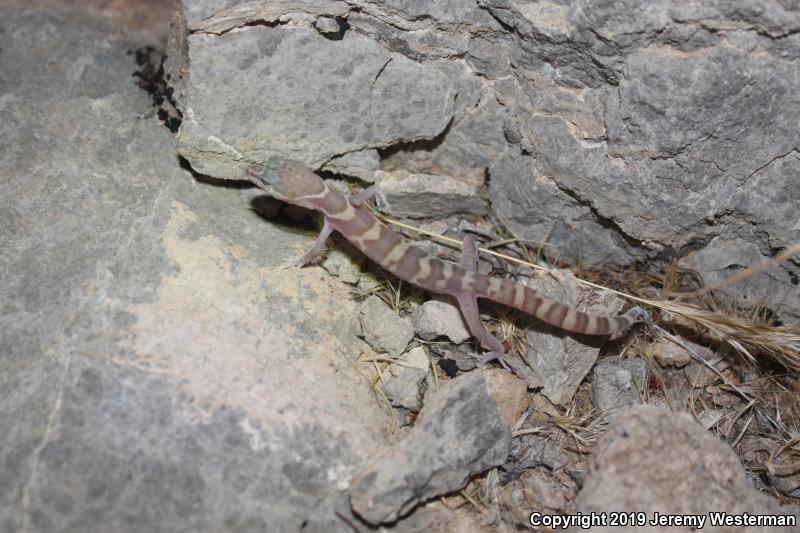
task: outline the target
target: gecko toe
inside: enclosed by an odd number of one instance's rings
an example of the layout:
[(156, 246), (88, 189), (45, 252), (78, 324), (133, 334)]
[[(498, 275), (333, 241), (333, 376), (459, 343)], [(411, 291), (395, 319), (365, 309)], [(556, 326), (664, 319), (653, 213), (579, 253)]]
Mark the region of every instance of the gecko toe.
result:
[(495, 360), (496, 360), (507, 370), (512, 371), (508, 365), (505, 361), (502, 353), (494, 352), (490, 352), (485, 355), (482, 359), (481, 364), (482, 366), (487, 364)]

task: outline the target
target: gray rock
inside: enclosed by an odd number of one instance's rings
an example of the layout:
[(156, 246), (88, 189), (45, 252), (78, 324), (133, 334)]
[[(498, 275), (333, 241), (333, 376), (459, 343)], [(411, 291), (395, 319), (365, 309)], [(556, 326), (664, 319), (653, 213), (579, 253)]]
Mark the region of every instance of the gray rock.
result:
[[(542, 394), (555, 404), (565, 406), (571, 402), (580, 384), (594, 365), (599, 353), (600, 342), (596, 339), (566, 335), (562, 330), (534, 321), (526, 332), (527, 344), (527, 359), (542, 388)], [(598, 314), (616, 314), (622, 307), (622, 302), (616, 297), (608, 293), (598, 295), (579, 286), (573, 274), (567, 270), (553, 270), (549, 273), (532, 279), (527, 285), (549, 297), (583, 311)]]
[(511, 433), (489, 391), (485, 375), (481, 372), (472, 372), (445, 383), (426, 405), (416, 424), (400, 441), (377, 456), (372, 463), (358, 474), (350, 484), (351, 507), (359, 516), (371, 524), (391, 522), (410, 511), (420, 502), (461, 488), (470, 477), (505, 462), (511, 438)]
[(464, 324), (460, 309), (455, 305), (447, 302), (436, 300), (430, 300), (425, 302), (415, 310), (412, 316), (415, 333), (424, 340), (433, 340), (439, 337), (446, 337), (457, 345), (472, 337)]
[[(713, 283), (733, 275), (744, 268), (759, 264), (766, 260), (760, 249), (752, 240), (731, 236), (723, 237), (713, 237), (704, 248), (688, 253), (680, 262), (681, 267), (697, 270), (704, 273), (704, 282)], [(800, 272), (792, 262), (787, 262), (782, 266), (758, 273), (725, 289), (730, 293), (735, 293), (744, 305), (750, 303), (755, 304), (778, 287), (784, 289), (783, 296), (779, 299), (776, 294), (771, 303), (775, 311), (782, 313), (792, 312), (795, 304), (792, 297), (792, 290), (798, 275), (793, 272)], [(787, 223), (793, 224), (792, 216), (786, 219)], [(800, 217), (796, 223), (800, 224)]]
[(364, 339), (374, 350), (396, 356), (403, 352), (414, 335), (413, 326), (409, 320), (399, 316), (377, 296), (371, 294), (360, 306), (360, 320)]
[(443, 218), (458, 214), (486, 215), (488, 205), (481, 199), (477, 188), (462, 181), (446, 176), (438, 176), (423, 174), (414, 174), (404, 171), (389, 172), (379, 171), (375, 179), (387, 196), (392, 214), (413, 218), (418, 218), (435, 216)]
[[(680, 255), (718, 236), (733, 235), (754, 245), (763, 260), (776, 248), (798, 240), (795, 192), (784, 188), (795, 173), (798, 145), (790, 130), (800, 117), (799, 78), (788, 73), (797, 71), (798, 39), (775, 41), (763, 33), (765, 17), (774, 32), (785, 34), (797, 25), (798, 15), (772, 2), (769, 7), (753, 2), (708, 5), (674, 1), (640, 9), (642, 2), (625, 5), (578, 2), (569, 8), (547, 4), (520, 4), (503, 0), (485, 0), (486, 9), (521, 36), (511, 49), (512, 61), (531, 83), (512, 82), (499, 86), (505, 105), (529, 112), (512, 114), (506, 129), (510, 143), (520, 146), (491, 168), (493, 208), (519, 236), (540, 240), (546, 234), (560, 257), (580, 257), (585, 262), (629, 263), (636, 258), (666, 253)], [(790, 316), (800, 316), (799, 287), (791, 284), (792, 273), (778, 271), (777, 283), (753, 290)], [(778, 200), (770, 209), (763, 206), (769, 197)], [(593, 113), (585, 103), (595, 102)]]
[(362, 275), (362, 271), (365, 261), (365, 256), (352, 245), (346, 241), (339, 242), (331, 249), (326, 252), (319, 264), (328, 272), (332, 275), (337, 277), (342, 281), (351, 285), (356, 285), (359, 281)]
[[(433, 138), (441, 132), (452, 117), (454, 91), (444, 73), (387, 51), (372, 40), (349, 31), (341, 41), (329, 41), (315, 31), (293, 26), (252, 26), (240, 31), (221, 34), (193, 33), (188, 36), (188, 55), (192, 73), (187, 90), (185, 119), (178, 140), (179, 151), (197, 171), (217, 177), (240, 178), (244, 164), (261, 162), (272, 156), (288, 157), (303, 161), (317, 169), (336, 156), (404, 142)], [(272, 109), (276, 112), (253, 112), (259, 109)], [(368, 173), (375, 169), (365, 168), (358, 172)]]
[(421, 407), (422, 393), (422, 385), (430, 372), (430, 361), (423, 347), (415, 347), (398, 358), (398, 362), (390, 364), (387, 368), (381, 388), (394, 407), (401, 407), (417, 413)]
[(351, 7), (335, 0), (319, 0), (305, 1), (283, 0), (279, 2), (250, 2), (242, 3), (214, 0), (181, 0), (178, 7), (180, 23), (186, 25), (190, 32), (206, 32), (210, 34), (221, 34), (250, 22), (257, 21), (267, 24), (276, 24), (287, 21), (286, 13), (292, 13), (292, 17), (300, 21), (309, 22), (315, 19), (318, 12), (326, 13), (323, 18), (342, 17), (348, 15)]
[(327, 34), (332, 34), (337, 33), (341, 31), (339, 24), (334, 17), (321, 16), (314, 21), (314, 26), (320, 33)]
[[(490, 190), (493, 209), (501, 220), (519, 237), (538, 242), (545, 240), (549, 244), (544, 249), (545, 254), (550, 257), (580, 258), (588, 263), (599, 264), (622, 265), (629, 263), (633, 258), (623, 238), (608, 230), (607, 224), (597, 218), (591, 207), (548, 176), (548, 172), (520, 152), (511, 148), (491, 168)], [(555, 131), (547, 131), (547, 136), (559, 137)], [(578, 146), (572, 145), (573, 154), (578, 151)], [(557, 207), (558, 217), (552, 214)], [(550, 130), (553, 125), (541, 127)], [(592, 164), (596, 169), (598, 164), (595, 160)]]
[(134, 85), (135, 57), (127, 52), (151, 43), (129, 20), (169, 19), (161, 3), (123, 3), (100, 13), (82, 3), (0, 2), (0, 9), (0, 299), (0, 532), (184, 531), (350, 530), (335, 514), (342, 485), (381, 442), (389, 421), (366, 382), (353, 366), (353, 355), (367, 348), (356, 336), (358, 308), (345, 288), (319, 269), (281, 270), (280, 265), (313, 239), (291, 227), (265, 221), (242, 205), (238, 191), (196, 179), (176, 159), (171, 133), (153, 115), (149, 96)]
[(608, 420), (620, 413), (629, 406), (643, 401), (647, 383), (647, 363), (642, 359), (619, 359), (610, 357), (602, 360), (595, 366), (591, 389), (592, 401), (600, 416)]
[(343, 155), (334, 157), (323, 166), (322, 170), (328, 171), (339, 174), (356, 177), (366, 182), (371, 183), (375, 181), (375, 174), (379, 167), (379, 156), (377, 150), (370, 148), (354, 152), (350, 152)]
[[(486, 213), (480, 198), (488, 184), (492, 213), (519, 237), (549, 243), (544, 253), (553, 258), (624, 267), (641, 260), (663, 263), (707, 249), (707, 280), (721, 272), (713, 266), (729, 259), (714, 240), (746, 243), (748, 264), (768, 258), (777, 250), (800, 239), (797, 190), (793, 185), (800, 159), (795, 126), (800, 120), (798, 12), (778, 1), (702, 2), (632, 0), (623, 4), (582, 0), (569, 3), (501, 0), (455, 0), (444, 3), (352, 1), (227, 2), (211, 0), (181, 0), (167, 64), (186, 118), (180, 137), (180, 151), (199, 171), (219, 177), (238, 178), (243, 167), (271, 156), (292, 157), (331, 171), (369, 181), (377, 170), (443, 178), (422, 189), (437, 201), (428, 207), (418, 197), (410, 207), (399, 201), (397, 214), (423, 217)], [(745, 291), (791, 319), (800, 318), (800, 269), (792, 263), (750, 281)], [(449, 180), (471, 189), (467, 195), (451, 194)], [(732, 297), (743, 294), (738, 286), (727, 291)]]
[[(605, 433), (591, 457), (589, 474), (577, 499), (577, 510), (583, 513), (602, 512), (612, 509), (622, 512), (645, 512), (649, 521), (655, 514), (696, 515), (708, 519), (710, 510), (731, 514), (754, 514), (799, 515), (797, 507), (782, 507), (774, 500), (756, 490), (749, 481), (738, 458), (730, 446), (696, 423), (689, 415), (667, 411), (641, 404), (618, 416)], [(649, 527), (647, 531), (696, 531), (697, 527), (672, 525)], [(735, 531), (792, 531), (797, 528), (781, 527), (744, 527)], [(711, 527), (706, 520), (703, 531), (732, 531), (731, 527)], [(598, 531), (617, 531), (619, 527), (600, 526), (591, 528)]]

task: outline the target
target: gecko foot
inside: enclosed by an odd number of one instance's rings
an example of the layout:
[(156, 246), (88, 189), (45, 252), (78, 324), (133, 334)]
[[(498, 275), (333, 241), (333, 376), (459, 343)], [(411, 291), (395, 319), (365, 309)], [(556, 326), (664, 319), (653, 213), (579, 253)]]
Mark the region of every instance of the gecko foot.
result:
[(657, 329), (654, 323), (652, 315), (643, 307), (637, 306), (633, 308), (628, 312), (635, 318), (635, 322), (643, 322), (648, 330), (652, 332), (658, 337)]
[(390, 207), (384, 191), (376, 185), (373, 185), (362, 191), (349, 197), (349, 200), (352, 205), (356, 207), (360, 207), (374, 197), (376, 200), (376, 205), (378, 208), (386, 211)]
[(496, 360), (507, 370), (511, 372), (511, 369), (505, 361), (503, 357), (503, 353), (493, 352), (489, 352), (483, 357), (481, 361), (481, 365), (485, 365), (495, 360)]

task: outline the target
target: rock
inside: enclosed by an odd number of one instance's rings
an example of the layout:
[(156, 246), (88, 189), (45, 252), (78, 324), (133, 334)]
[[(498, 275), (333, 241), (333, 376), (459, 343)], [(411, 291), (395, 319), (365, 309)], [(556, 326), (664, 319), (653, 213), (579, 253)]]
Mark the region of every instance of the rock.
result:
[(569, 504), (576, 497), (575, 483), (566, 476), (555, 476), (539, 469), (530, 469), (523, 472), (520, 477), (503, 486), (500, 498), (519, 524), (529, 524), (529, 519), (531, 512), (536, 511), (547, 514), (564, 514)]
[(439, 337), (446, 337), (454, 343), (459, 344), (469, 339), (471, 335), (464, 324), (460, 310), (457, 306), (447, 302), (436, 300), (430, 300), (425, 302), (414, 311), (412, 318), (416, 335), (425, 340), (433, 340)]
[[(188, 60), (191, 70), (186, 90), (185, 117), (178, 139), (178, 149), (196, 171), (217, 177), (241, 178), (245, 164), (262, 162), (271, 156), (291, 157), (318, 168), (333, 158), (398, 143), (433, 138), (443, 130), (452, 116), (455, 91), (446, 76), (434, 67), (415, 62), (400, 54), (391, 53), (372, 39), (351, 31), (346, 32), (341, 40), (329, 40), (313, 30), (300, 26), (280, 25), (274, 26), (255, 25), (218, 35), (202, 32), (191, 32), (188, 37)], [(369, 175), (374, 169), (373, 162), (363, 167), (358, 158), (349, 158), (347, 165), (357, 165), (356, 175)], [(253, 112), (259, 110), (274, 109), (280, 112)]]
[(450, 177), (425, 174), (414, 174), (404, 171), (387, 172), (379, 170), (376, 174), (376, 181), (386, 194), (392, 214), (412, 218), (423, 218), (436, 217), (443, 218), (457, 214), (483, 216), (487, 213), (487, 203), (481, 199), (478, 188)]
[(377, 150), (370, 148), (337, 156), (327, 162), (322, 168), (322, 170), (344, 175), (357, 177), (363, 181), (370, 183), (375, 182), (375, 173), (378, 171), (380, 159)]
[[(762, 249), (749, 237), (745, 239), (718, 236), (713, 238), (704, 248), (690, 252), (681, 259), (678, 266), (703, 273), (704, 281), (709, 284), (720, 281), (747, 267), (757, 265), (766, 260)], [(766, 294), (774, 293), (781, 288), (791, 294), (798, 279), (791, 264), (787, 264), (758, 273), (729, 287), (720, 289), (721, 293), (733, 294), (740, 298), (744, 305), (755, 304), (762, 300)], [(787, 302), (775, 302), (775, 309), (779, 312), (792, 312), (792, 303)], [(764, 206), (765, 211), (772, 213), (777, 210)], [(787, 221), (792, 224), (792, 216), (788, 215)], [(800, 220), (793, 224), (800, 227)]]
[(384, 376), (385, 380), (380, 386), (393, 406), (400, 407), (416, 412), (420, 410), (422, 395), (421, 387), (431, 369), (429, 359), (423, 347), (415, 347), (398, 358), (398, 362), (389, 365)]
[(593, 403), (600, 415), (607, 419), (616, 415), (632, 404), (642, 402), (647, 384), (647, 363), (641, 359), (629, 359), (605, 358), (595, 366), (591, 391)]
[[(800, 168), (795, 126), (800, 118), (800, 81), (795, 74), (799, 47), (793, 37), (800, 15), (778, 2), (747, 0), (706, 5), (670, 0), (655, 7), (643, 0), (623, 4), (588, 2), (576, 4), (459, 0), (428, 6), (418, 2), (225, 2), (210, 0), (182, 0), (175, 15), (167, 71), (174, 86), (175, 106), (184, 111), (179, 150), (198, 170), (217, 177), (238, 178), (243, 167), (273, 156), (299, 158), (313, 166), (370, 181), (376, 168), (417, 182), (412, 187), (436, 200), (430, 211), (423, 198), (399, 198), (397, 214), (422, 217), (488, 213), (480, 194), (488, 187), (492, 211), (515, 235), (536, 241), (548, 239), (547, 257), (623, 267), (639, 261), (670, 262), (683, 255), (710, 268), (700, 273), (711, 280), (739, 267), (727, 259), (738, 241), (756, 263), (800, 238), (794, 207), (800, 199), (793, 180)], [(727, 293), (764, 301), (789, 319), (800, 319), (800, 289), (797, 265), (787, 264), (751, 279)]]
[(314, 23), (314, 27), (321, 33), (326, 35), (337, 34), (341, 32), (342, 30), (339, 23), (335, 17), (320, 16)]
[(364, 339), (374, 350), (396, 356), (403, 352), (414, 335), (414, 331), (410, 321), (399, 316), (377, 296), (371, 295), (361, 304), (360, 313), (361, 324)]
[(343, 485), (382, 441), (390, 420), (352, 360), (368, 347), (356, 337), (358, 308), (347, 288), (320, 269), (280, 270), (283, 263), (314, 240), (294, 227), (265, 220), (242, 204), (238, 190), (194, 177), (175, 156), (172, 133), (154, 116), (149, 95), (136, 86), (130, 74), (142, 68), (130, 51), (151, 44), (153, 36), (140, 33), (129, 21), (169, 20), (168, 3), (117, 2), (99, 9), (101, 2), (15, 2), (0, 2), (0, 259), (0, 332), (0, 530), (11, 532), (126, 532), (299, 530), (309, 524), (326, 531), (350, 531), (334, 512)]
[[(570, 403), (579, 386), (594, 364), (599, 352), (598, 339), (568, 336), (563, 330), (535, 321), (526, 333), (528, 347), (527, 357), (542, 387), (542, 393), (555, 404), (564, 406)], [(579, 287), (573, 274), (567, 270), (553, 270), (547, 274), (531, 279), (529, 286), (549, 297), (583, 311), (596, 314), (615, 314), (622, 309), (622, 302), (616, 297), (608, 293), (598, 294)]]
[[(656, 514), (695, 515), (706, 519), (703, 531), (732, 531), (731, 527), (710, 527), (708, 520), (711, 511), (737, 515), (744, 513), (754, 514), (799, 515), (798, 508), (782, 507), (774, 500), (754, 489), (733, 450), (713, 434), (705, 430), (686, 414), (671, 412), (645, 405), (639, 405), (618, 416), (604, 434), (591, 458), (589, 473), (577, 500), (577, 510), (582, 513), (603, 512), (612, 509), (621, 512), (644, 512), (648, 521)], [(673, 525), (649, 527), (647, 531), (696, 531), (699, 527)], [(593, 531), (617, 531), (618, 527), (598, 526)], [(797, 528), (769, 527), (768, 531), (792, 531)], [(767, 531), (763, 528), (748, 527), (736, 531)]]
[[(654, 358), (658, 363), (662, 367), (672, 366), (676, 368), (682, 368), (692, 361), (691, 355), (684, 349), (680, 346), (664, 338), (660, 338), (651, 344), (652, 354)], [(705, 349), (699, 345), (695, 345), (696, 348)]]
[(352, 508), (363, 519), (373, 525), (391, 522), (411, 511), (420, 502), (461, 488), (470, 477), (505, 462), (512, 435), (490, 393), (485, 375), (481, 372), (473, 372), (449, 381), (443, 385), (426, 405), (416, 423), (401, 440), (378, 455), (372, 463), (354, 477), (349, 489)]
[[(490, 168), (493, 209), (518, 236), (537, 240), (544, 234), (556, 246), (546, 251), (560, 257), (580, 257), (585, 262), (627, 264), (640, 255), (656, 254), (666, 248), (691, 250), (691, 243), (712, 241), (716, 236), (735, 235), (756, 248), (763, 261), (773, 247), (799, 241), (797, 225), (774, 222), (797, 219), (787, 213), (797, 201), (797, 190), (787, 188), (798, 165), (797, 145), (789, 131), (800, 115), (799, 80), (788, 73), (796, 70), (797, 44), (777, 43), (754, 29), (762, 18), (780, 21), (784, 32), (798, 23), (797, 11), (789, 14), (779, 5), (754, 9), (755, 2), (697, 10), (692, 4), (671, 0), (643, 16), (637, 7), (593, 4), (591, 9), (560, 9), (549, 4), (521, 4), (499, 0), (487, 0), (483, 6), (518, 35), (517, 45), (508, 47), (514, 71), (525, 70), (527, 84), (514, 80), (498, 87), (503, 102), (509, 109), (522, 108), (530, 112), (510, 115), (506, 126), (510, 144), (519, 144), (519, 151), (509, 150)], [(800, 287), (787, 283), (794, 267), (777, 269), (777, 282), (765, 292), (771, 304), (796, 318), (800, 315)], [(787, 111), (772, 125), (767, 118), (774, 106)], [(723, 141), (713, 132), (732, 131)], [(773, 198), (779, 202), (774, 208), (762, 207)], [(609, 224), (619, 229), (616, 235), (605, 230)], [(621, 207), (620, 194), (632, 200)], [(716, 20), (711, 28), (702, 26), (710, 18)]]
[(527, 387), (526, 382), (510, 374), (503, 369), (491, 368), (486, 370), (486, 374), (488, 381), (490, 394), (496, 403), (504, 419), (509, 427), (513, 428), (528, 406)]
[(328, 272), (332, 275), (337, 277), (343, 282), (352, 285), (357, 285), (362, 275), (362, 270), (365, 260), (365, 256), (347, 241), (337, 243), (325, 253), (319, 264)]

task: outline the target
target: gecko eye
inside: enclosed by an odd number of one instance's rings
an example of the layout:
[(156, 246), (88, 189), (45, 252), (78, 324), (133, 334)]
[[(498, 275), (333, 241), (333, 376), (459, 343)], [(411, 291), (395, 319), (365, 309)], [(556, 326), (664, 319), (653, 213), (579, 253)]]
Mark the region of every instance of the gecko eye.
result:
[(245, 170), (245, 174), (246, 178), (260, 188), (269, 190), (279, 181), (278, 168), (281, 161), (277, 161), (273, 158), (264, 164), (250, 167)]

